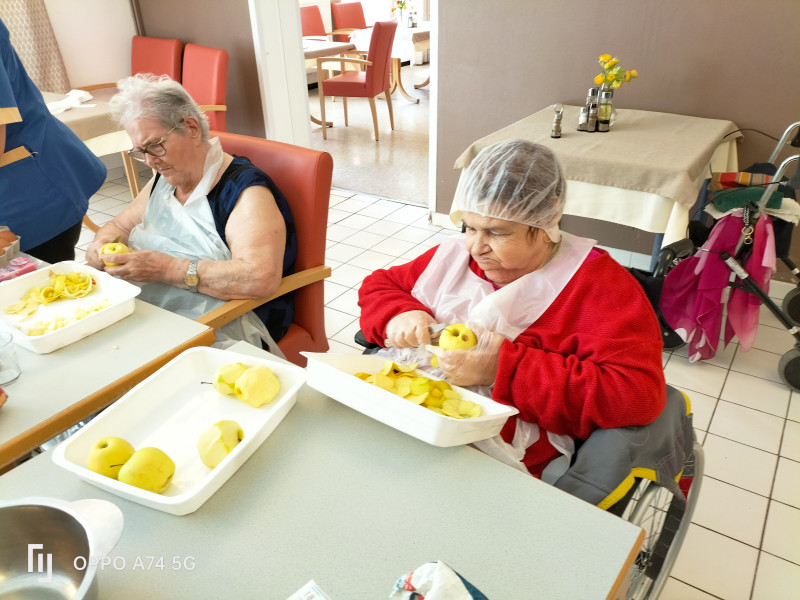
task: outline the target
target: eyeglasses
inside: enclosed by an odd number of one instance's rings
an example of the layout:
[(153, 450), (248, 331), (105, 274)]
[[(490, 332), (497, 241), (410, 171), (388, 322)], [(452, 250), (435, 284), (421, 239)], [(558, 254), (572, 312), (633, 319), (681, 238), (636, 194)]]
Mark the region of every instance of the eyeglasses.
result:
[(148, 154), (155, 157), (161, 157), (165, 155), (167, 151), (164, 145), (164, 143), (169, 135), (175, 130), (182, 121), (179, 121), (176, 125), (160, 139), (156, 142), (151, 143), (147, 145), (142, 149), (130, 149), (127, 153), (131, 158), (144, 163)]

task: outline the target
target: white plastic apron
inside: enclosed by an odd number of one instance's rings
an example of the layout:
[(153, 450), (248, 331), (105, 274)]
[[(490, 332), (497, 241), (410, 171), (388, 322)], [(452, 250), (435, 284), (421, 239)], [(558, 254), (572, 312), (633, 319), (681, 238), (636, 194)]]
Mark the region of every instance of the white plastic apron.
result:
[[(146, 249), (195, 260), (229, 260), (232, 254), (217, 232), (207, 195), (211, 189), (224, 157), (218, 138), (211, 138), (211, 146), (205, 160), (203, 176), (184, 204), (180, 203), (174, 195), (175, 187), (170, 185), (163, 177), (158, 180), (152, 192), (141, 223), (133, 228), (129, 237), (129, 244), (132, 249)], [(132, 281), (141, 288), (140, 299), (189, 318), (194, 319), (225, 303), (224, 300), (159, 282), (137, 283)], [(253, 312), (249, 312), (217, 330), (215, 346), (226, 347), (237, 341), (243, 340), (260, 347), (262, 339), (268, 343), (272, 352), (278, 351), (276, 342), (272, 341), (262, 321)]]
[[(428, 266), (418, 279), (411, 294), (432, 310), (438, 323), (473, 323), (500, 334), (513, 341), (545, 312), (577, 271), (594, 246), (595, 241), (562, 232), (560, 249), (543, 268), (528, 274), (495, 291), (493, 285), (472, 272), (469, 266), (470, 255), (465, 248), (464, 236), (454, 236), (441, 244)], [(521, 462), (526, 450), (540, 438), (539, 426), (516, 417), (516, 428), (513, 441), (510, 445), (499, 436), (473, 444), (491, 456), (527, 473), (527, 469)], [(543, 480), (552, 482), (566, 470), (574, 450), (574, 442), (571, 437), (546, 432), (549, 442), (564, 455), (549, 464), (542, 475)], [(474, 390), (486, 396), (492, 396), (488, 388)]]

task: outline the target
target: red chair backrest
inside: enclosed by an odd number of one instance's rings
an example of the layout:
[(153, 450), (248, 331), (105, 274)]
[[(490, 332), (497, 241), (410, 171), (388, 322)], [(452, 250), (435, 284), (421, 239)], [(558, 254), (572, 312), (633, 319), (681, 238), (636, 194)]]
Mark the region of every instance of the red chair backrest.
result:
[[(246, 157), (268, 174), (285, 196), (293, 214), (297, 234), (298, 248), (295, 269), (297, 271), (324, 264), (327, 221), (333, 165), (332, 157), (329, 153), (260, 138), (230, 133), (213, 131), (211, 136), (217, 136), (226, 152)], [(324, 323), (324, 307), (323, 280), (300, 288), (295, 293), (295, 316), (288, 332), (278, 344), (288, 360), (305, 367), (306, 359), (298, 354), (302, 351), (327, 352), (328, 346)]]
[(300, 6), (301, 26), (302, 36), (316, 36), (326, 37), (326, 32), (325, 27), (320, 10), (318, 5)]
[[(229, 57), (227, 50), (187, 43), (184, 49), (182, 75), (182, 84), (186, 90), (199, 105), (226, 105), (226, 92), (227, 74)], [(225, 111), (208, 111), (207, 114), (211, 130), (225, 131), (226, 127)]]
[(375, 22), (371, 36), (367, 60), (371, 61), (373, 65), (366, 67), (365, 82), (367, 93), (374, 96), (390, 87), (390, 62), (392, 48), (397, 26), (397, 21)]
[[(362, 6), (360, 2), (344, 2), (340, 3), (331, 3), (331, 14), (334, 29), (364, 29), (367, 27)], [(349, 41), (348, 35), (338, 35), (334, 37), (336, 41), (341, 41), (345, 42)]]
[(150, 73), (157, 75), (166, 75), (176, 81), (181, 82), (182, 75), (181, 64), (183, 45), (181, 41), (177, 39), (140, 36), (133, 36), (131, 51), (131, 74)]

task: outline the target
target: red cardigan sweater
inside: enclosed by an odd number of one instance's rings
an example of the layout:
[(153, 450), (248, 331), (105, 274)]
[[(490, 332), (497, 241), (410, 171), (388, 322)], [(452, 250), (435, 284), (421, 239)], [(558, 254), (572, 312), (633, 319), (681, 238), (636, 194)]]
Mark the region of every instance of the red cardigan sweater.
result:
[[(520, 412), (516, 418), (537, 424), (547, 431), (584, 440), (595, 429), (648, 424), (663, 410), (666, 395), (662, 364), (661, 332), (653, 309), (641, 287), (630, 274), (604, 251), (594, 250), (545, 313), (515, 339), (504, 342), (500, 350), (498, 371), (492, 393), (492, 400), (517, 407)], [(415, 282), (427, 266), (436, 251), (436, 246), (407, 264), (376, 271), (364, 279), (359, 291), (360, 325), (368, 340), (382, 344), (386, 336), (386, 324), (397, 314), (411, 310), (433, 312), (410, 294)], [(522, 461), (535, 476), (558, 454), (542, 435), (539, 441), (529, 448)], [(508, 443), (513, 439), (517, 419), (509, 419), (500, 434)], [(470, 259), (470, 268), (482, 278), (484, 272)]]

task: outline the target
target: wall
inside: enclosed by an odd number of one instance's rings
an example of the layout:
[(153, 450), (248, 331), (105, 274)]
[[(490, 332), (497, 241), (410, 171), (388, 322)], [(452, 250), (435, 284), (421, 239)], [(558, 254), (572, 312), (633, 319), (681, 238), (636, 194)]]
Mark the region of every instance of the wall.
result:
[[(597, 55), (607, 52), (620, 57), (622, 64), (638, 70), (641, 77), (614, 94), (617, 106), (731, 120), (741, 128), (753, 128), (779, 137), (788, 125), (800, 119), (800, 34), (800, 2), (796, 0), (638, 0), (611, 0), (589, 3), (578, 0), (500, 0), (466, 3), (460, 0), (438, 0), (438, 102), (436, 126), (438, 149), (435, 167), (436, 212), (447, 214), (458, 179), (452, 163), (471, 142), (555, 102), (581, 104), (598, 68)], [(635, 245), (626, 249), (649, 253), (653, 235), (565, 216), (564, 228), (619, 247), (619, 239), (629, 239)], [(767, 159), (776, 142), (748, 130), (739, 148), (740, 166)]]
[(130, 74), (131, 37), (136, 33), (129, 0), (45, 0), (48, 14), (61, 54), (71, 88), (104, 83), (112, 83)]
[(157, 37), (169, 37), (181, 39), (184, 43), (188, 42), (225, 49), (229, 54), (229, 67), (227, 83), (227, 129), (231, 132), (264, 137), (265, 131), (252, 31), (247, 0), (194, 0), (190, 3), (180, 0), (138, 0), (145, 35)]

